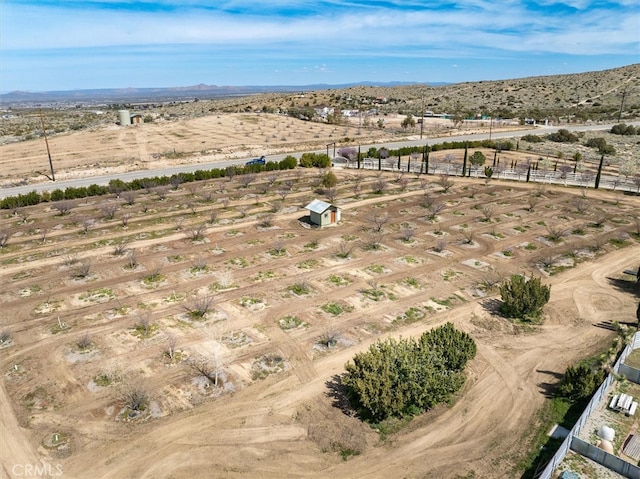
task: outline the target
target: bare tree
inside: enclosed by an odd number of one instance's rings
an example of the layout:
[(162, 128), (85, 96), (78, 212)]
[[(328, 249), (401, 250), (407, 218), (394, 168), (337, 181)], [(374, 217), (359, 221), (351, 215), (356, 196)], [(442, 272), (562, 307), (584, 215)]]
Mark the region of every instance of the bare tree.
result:
[(68, 214), (74, 206), (73, 202), (69, 200), (60, 200), (60, 201), (53, 202), (52, 207), (58, 211), (61, 216)]
[(492, 270), (485, 275), (482, 279), (478, 287), (486, 292), (491, 292), (497, 289), (505, 275), (503, 275), (496, 271)]
[(338, 193), (338, 189), (334, 187), (330, 187), (332, 188), (326, 188), (322, 191), (330, 203), (334, 203), (336, 198), (337, 198)]
[(205, 256), (199, 256), (194, 259), (192, 268), (195, 270), (200, 271), (205, 271), (207, 268), (207, 260)]
[(447, 240), (444, 238), (439, 238), (436, 242), (433, 248), (434, 252), (440, 253), (445, 250), (447, 244)]
[(352, 178), (353, 188), (353, 192), (357, 197), (362, 187), (362, 183), (364, 180), (364, 176), (362, 173), (358, 172), (351, 177)]
[(545, 270), (554, 266), (556, 262), (555, 257), (549, 254), (548, 254), (543, 255), (538, 257), (534, 260), (535, 264)]
[(387, 186), (387, 181), (385, 177), (379, 176), (372, 184), (372, 189), (373, 193), (378, 194), (379, 194), (383, 193)]
[(363, 246), (364, 250), (378, 250), (382, 248), (382, 233), (379, 231), (375, 231), (368, 234)]
[(115, 215), (119, 208), (117, 203), (113, 201), (109, 201), (101, 204), (99, 209), (104, 219), (114, 219)]
[(137, 256), (137, 252), (135, 248), (133, 248), (128, 252), (127, 259), (127, 263), (126, 267), (130, 269), (134, 269), (137, 267), (138, 263)]
[(240, 175), (239, 180), (240, 184), (245, 188), (248, 188), (252, 183), (256, 181), (257, 176), (254, 174), (242, 174), (244, 175)]
[(88, 259), (84, 259), (79, 262), (74, 274), (75, 278), (81, 279), (89, 277), (91, 273), (91, 261)]
[(251, 208), (247, 205), (242, 205), (241, 207), (240, 205), (237, 209), (241, 216), (241, 218), (246, 218)]
[(193, 201), (189, 201), (186, 205), (189, 210), (191, 211), (192, 215), (196, 215), (198, 205), (194, 202)]
[[(41, 240), (43, 244), (46, 243), (47, 236), (49, 231), (48, 228), (44, 227), (43, 227), (38, 230), (40, 235)], [(2, 245), (1, 236), (1, 232), (0, 235), (0, 248)]]
[(2, 248), (6, 246), (7, 245), (11, 235), (8, 231), (4, 230), (0, 230), (0, 248)]
[(9, 343), (12, 339), (12, 335), (10, 331), (7, 329), (3, 329), (1, 330), (0, 331), (0, 345), (5, 345)]
[(276, 182), (278, 179), (278, 174), (276, 173), (270, 173), (270, 174), (266, 176), (267, 184), (270, 186), (268, 187), (273, 187)]
[(599, 228), (603, 227), (604, 225), (610, 218), (607, 212), (603, 211), (599, 211), (601, 212), (597, 212), (593, 219), (592, 224), (594, 227)]
[(215, 224), (218, 218), (218, 211), (214, 209), (213, 209), (209, 211), (209, 219), (211, 224)]
[(121, 397), (124, 403), (125, 407), (132, 411), (137, 412), (143, 411), (146, 407), (149, 401), (149, 395), (145, 388), (141, 385), (139, 381), (135, 381), (125, 387)]
[(343, 147), (339, 149), (338, 149), (337, 153), (338, 155), (347, 159), (350, 161), (352, 161), (356, 159), (358, 152), (358, 150), (354, 147)]
[(366, 221), (371, 224), (374, 232), (381, 232), (386, 224), (389, 222), (390, 218), (388, 214), (376, 211), (373, 211), (370, 215), (366, 217)]
[(337, 253), (336, 251), (336, 255), (337, 257), (345, 259), (350, 257), (356, 245), (354, 243), (348, 242), (343, 240), (339, 243)]
[(200, 241), (204, 239), (205, 235), (206, 228), (206, 224), (202, 224), (197, 226), (193, 226), (187, 233), (187, 238), (191, 240), (192, 241)]
[(220, 270), (216, 272), (216, 277), (217, 283), (221, 288), (225, 289), (231, 287), (233, 284), (233, 273), (230, 271), (222, 271)]
[(197, 295), (183, 307), (188, 313), (192, 317), (196, 319), (201, 319), (205, 318), (207, 314), (211, 309), (214, 301), (214, 297), (209, 295)]
[(278, 189), (277, 193), (280, 197), (283, 202), (290, 193), (291, 193), (291, 190), (292, 189), (283, 187)]
[(406, 242), (411, 242), (414, 237), (416, 233), (416, 229), (409, 227), (403, 227), (400, 232), (401, 236), (401, 239)]
[(182, 183), (184, 182), (184, 177), (180, 174), (175, 174), (177, 175), (172, 175), (169, 180), (169, 182), (173, 190), (177, 190)]
[(449, 175), (440, 175), (437, 182), (438, 185), (443, 188), (443, 193), (448, 193), (450, 189), (454, 186), (454, 182)]
[(159, 200), (165, 200), (171, 188), (169, 185), (162, 185), (153, 188), (153, 192), (157, 195)]
[(443, 160), (446, 165), (447, 169), (446, 177), (447, 176), (448, 176), (450, 172), (451, 165), (455, 159), (455, 155), (451, 153), (447, 153), (444, 158)]
[(493, 207), (490, 205), (482, 205), (481, 209), (483, 216), (483, 221), (488, 222), (490, 222), (493, 216), (494, 212)]
[(632, 219), (633, 226), (634, 230), (633, 233), (636, 237), (640, 237), (640, 216), (634, 216)]
[(587, 211), (589, 207), (589, 203), (587, 199), (583, 197), (573, 197), (570, 202), (571, 206), (573, 206), (573, 207), (577, 213), (581, 214), (585, 214)]
[(123, 228), (127, 226), (128, 226), (129, 218), (130, 220), (131, 216), (129, 213), (126, 213), (122, 215), (121, 220), (121, 224)]
[(284, 242), (282, 239), (277, 239), (273, 244), (269, 251), (271, 255), (277, 256), (281, 256), (285, 254), (286, 250)]
[(473, 240), (474, 236), (474, 232), (472, 230), (468, 229), (464, 229), (460, 231), (461, 237), (461, 243), (467, 245), (471, 245), (475, 242)]
[(537, 195), (528, 195), (527, 198), (527, 211), (532, 212), (533, 212), (540, 200), (540, 197)]
[(125, 238), (126, 239), (123, 239), (115, 245), (113, 254), (117, 256), (120, 256), (124, 254), (127, 250), (129, 244), (129, 240)]
[(127, 204), (130, 206), (134, 204), (135, 203), (136, 195), (136, 191), (134, 190), (126, 190), (122, 192), (120, 196), (125, 202)]
[(80, 224), (82, 232), (86, 235), (90, 229), (94, 226), (95, 222), (94, 218), (85, 217), (81, 219)]
[(339, 342), (340, 338), (340, 333), (337, 331), (332, 329), (328, 329), (317, 339), (316, 344), (317, 344), (326, 348), (329, 349), (336, 346)]
[(218, 386), (220, 371), (216, 359), (210, 360), (202, 356), (198, 356), (191, 359), (188, 363), (191, 369), (199, 375), (205, 378), (216, 387)]
[(140, 333), (144, 337), (148, 337), (152, 330), (153, 325), (151, 315), (147, 312), (139, 314), (134, 325), (134, 329)]
[(173, 218), (173, 223), (176, 230), (179, 231), (183, 229), (183, 226), (185, 221), (185, 217), (181, 215), (180, 215)]
[(311, 284), (309, 278), (303, 277), (294, 282), (292, 285), (288, 287), (288, 290), (292, 292), (297, 295), (305, 295), (311, 293)]
[(274, 200), (270, 202), (271, 207), (270, 210), (272, 213), (276, 213), (281, 210), (282, 206), (283, 206), (282, 201), (278, 200)]
[(166, 333), (167, 339), (167, 350), (166, 352), (170, 360), (173, 360), (175, 355), (177, 342), (177, 338), (174, 334), (170, 333)]
[(467, 190), (469, 191), (469, 198), (474, 199), (477, 193), (478, 193), (479, 189), (478, 185), (474, 184), (467, 186)]
[(20, 218), (22, 223), (25, 224), (27, 223), (30, 215), (28, 211), (22, 208), (18, 207), (13, 210), (14, 217), (15, 216), (21, 217)]
[(264, 228), (271, 228), (274, 224), (274, 216), (271, 214), (264, 214), (261, 218), (258, 224), (259, 227)]
[(445, 208), (445, 204), (443, 203), (438, 202), (434, 202), (430, 204), (427, 207), (428, 212), (427, 219), (431, 221), (435, 221), (440, 213)]
[(89, 348), (92, 344), (92, 341), (90, 336), (88, 333), (84, 333), (76, 342), (76, 346), (81, 350), (85, 350)]
[(551, 225), (546, 225), (547, 235), (544, 237), (549, 241), (555, 243), (559, 242), (561, 239), (569, 233), (567, 229), (564, 228), (560, 225), (553, 225), (549, 224)]

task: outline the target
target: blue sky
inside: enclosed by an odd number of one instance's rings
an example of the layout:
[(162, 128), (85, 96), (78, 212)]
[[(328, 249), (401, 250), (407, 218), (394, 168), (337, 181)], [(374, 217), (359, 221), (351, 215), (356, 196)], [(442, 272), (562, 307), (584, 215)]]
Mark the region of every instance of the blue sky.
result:
[(599, 0), (461, 0), (457, 2), (412, 0), (323, 0), (319, 1), (253, 0), (107, 0), (69, 1), (0, 0), (0, 91), (39, 91), (105, 88), (189, 86), (202, 83), (216, 85), (281, 85), (336, 84), (364, 81), (455, 82), (489, 80), (601, 70), (640, 62), (640, 2), (636, 0), (603, 1)]

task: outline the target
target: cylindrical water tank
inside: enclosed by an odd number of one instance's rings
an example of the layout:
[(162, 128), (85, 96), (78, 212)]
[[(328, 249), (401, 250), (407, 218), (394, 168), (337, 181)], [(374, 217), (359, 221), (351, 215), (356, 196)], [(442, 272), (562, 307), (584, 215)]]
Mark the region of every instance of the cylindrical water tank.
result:
[(615, 430), (608, 426), (604, 425), (599, 428), (598, 435), (600, 438), (606, 441), (613, 441), (615, 436)]
[(131, 125), (131, 120), (129, 110), (120, 110), (118, 111), (119, 117), (119, 124), (122, 126), (126, 126)]

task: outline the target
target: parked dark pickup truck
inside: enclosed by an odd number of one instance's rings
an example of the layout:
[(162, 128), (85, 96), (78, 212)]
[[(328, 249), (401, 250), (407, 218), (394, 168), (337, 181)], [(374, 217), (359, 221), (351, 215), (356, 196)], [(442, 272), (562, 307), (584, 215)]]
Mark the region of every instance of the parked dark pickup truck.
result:
[(250, 165), (254, 165), (258, 164), (260, 165), (264, 165), (266, 164), (266, 160), (265, 156), (261, 156), (260, 158), (256, 158), (249, 161), (244, 164), (248, 166)]

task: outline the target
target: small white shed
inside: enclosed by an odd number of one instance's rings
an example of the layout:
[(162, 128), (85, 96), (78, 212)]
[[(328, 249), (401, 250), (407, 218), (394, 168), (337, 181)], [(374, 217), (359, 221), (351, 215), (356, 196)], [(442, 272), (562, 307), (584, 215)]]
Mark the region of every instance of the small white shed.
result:
[(320, 200), (315, 199), (304, 208), (310, 210), (310, 219), (311, 223), (320, 226), (325, 226), (338, 223), (341, 218), (341, 210), (336, 206)]

